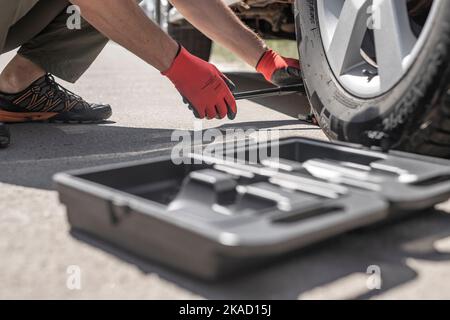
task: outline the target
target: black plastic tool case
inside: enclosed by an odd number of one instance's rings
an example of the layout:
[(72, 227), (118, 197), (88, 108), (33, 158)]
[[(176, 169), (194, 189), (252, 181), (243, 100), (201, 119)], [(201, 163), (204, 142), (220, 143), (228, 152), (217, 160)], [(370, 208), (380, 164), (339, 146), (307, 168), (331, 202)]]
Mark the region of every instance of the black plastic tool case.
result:
[(55, 178), (62, 202), (67, 206), (69, 221), (73, 229), (98, 238), (138, 256), (165, 264), (206, 279), (214, 279), (254, 265), (262, 264), (303, 247), (348, 231), (382, 221), (398, 214), (427, 208), (450, 198), (450, 162), (400, 153), (386, 154), (348, 145), (330, 143), (298, 138), (279, 141), (279, 157), (261, 155), (256, 164), (237, 162), (229, 159), (254, 151), (255, 146), (233, 151), (228, 157), (206, 158), (202, 156), (191, 156), (198, 164), (175, 165), (169, 157), (58, 174)]

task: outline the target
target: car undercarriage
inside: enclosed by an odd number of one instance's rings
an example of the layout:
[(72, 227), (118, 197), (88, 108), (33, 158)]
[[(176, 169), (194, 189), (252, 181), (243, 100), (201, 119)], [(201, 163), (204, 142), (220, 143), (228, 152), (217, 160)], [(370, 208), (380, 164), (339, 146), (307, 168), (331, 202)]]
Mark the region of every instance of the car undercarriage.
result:
[(295, 40), (296, 35), (295, 30), (295, 24), (292, 3), (293, 5), (293, 0), (248, 0), (246, 1), (242, 1), (235, 6), (234, 10), (236, 13), (246, 24), (266, 38), (279, 38)]
[[(256, 31), (265, 38), (270, 39), (285, 39), (296, 40), (296, 32), (293, 8), (294, 0), (245, 0), (241, 1), (235, 0), (228, 0), (226, 1), (240, 18), (243, 21), (250, 27)], [(417, 19), (419, 24), (432, 5), (433, 0), (409, 0), (408, 3), (410, 14)], [(183, 18), (175, 11), (170, 14), (170, 22), (182, 23)]]

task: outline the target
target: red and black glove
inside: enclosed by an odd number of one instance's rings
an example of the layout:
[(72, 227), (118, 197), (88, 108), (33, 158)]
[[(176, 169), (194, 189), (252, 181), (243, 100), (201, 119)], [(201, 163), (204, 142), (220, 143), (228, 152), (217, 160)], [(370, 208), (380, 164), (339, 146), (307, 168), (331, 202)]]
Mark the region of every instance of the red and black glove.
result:
[(173, 83), (193, 112), (196, 117), (202, 119), (206, 117), (210, 119), (218, 118), (222, 119), (227, 116), (231, 120), (235, 118), (237, 111), (236, 102), (232, 92), (235, 88), (234, 84), (213, 65), (189, 53), (185, 48), (181, 47), (180, 51), (169, 69), (161, 74), (168, 77)]
[(256, 70), (262, 74), (263, 74), (266, 80), (278, 86), (282, 86), (291, 85), (302, 83), (301, 69), (300, 65), (299, 60), (288, 58), (283, 57), (278, 54), (272, 50), (267, 50), (263, 55), (257, 65)]

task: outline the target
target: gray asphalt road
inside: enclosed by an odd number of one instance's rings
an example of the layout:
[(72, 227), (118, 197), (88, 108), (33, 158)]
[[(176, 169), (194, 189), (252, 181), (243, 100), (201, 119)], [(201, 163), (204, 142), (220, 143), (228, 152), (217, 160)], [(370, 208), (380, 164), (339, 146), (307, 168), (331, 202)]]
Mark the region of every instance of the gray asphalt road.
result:
[[(110, 45), (82, 80), (75, 86), (67, 86), (91, 101), (107, 101), (113, 105), (115, 113), (110, 123), (102, 125), (70, 125), (24, 124), (11, 126), (13, 145), (0, 153), (0, 298), (61, 298), (65, 299), (108, 298), (180, 299), (187, 298), (304, 298), (450, 298), (450, 285), (447, 280), (450, 276), (450, 204), (444, 204), (434, 210), (394, 224), (353, 233), (326, 243), (278, 264), (225, 283), (204, 283), (176, 273), (154, 264), (144, 264), (130, 257), (92, 245), (71, 236), (65, 216), (65, 208), (58, 203), (57, 194), (52, 188), (51, 175), (60, 171), (108, 163), (140, 159), (168, 152), (172, 146), (171, 135), (174, 129), (194, 130), (192, 118), (169, 83), (154, 70), (115, 45)], [(325, 139), (319, 129), (297, 121), (297, 115), (307, 110), (307, 100), (296, 95), (277, 100), (269, 99), (253, 102), (247, 101), (239, 103), (239, 115), (235, 121), (213, 121), (205, 123), (205, 127), (234, 128), (279, 129), (283, 136), (303, 136)], [(381, 290), (368, 290), (366, 283), (368, 279), (366, 271), (371, 264), (381, 267), (383, 281)], [(250, 73), (232, 73), (241, 90), (259, 87), (263, 83)], [(81, 273), (81, 290), (68, 289), (70, 266), (78, 266)], [(0, 68), (6, 63), (10, 55), (0, 56)]]

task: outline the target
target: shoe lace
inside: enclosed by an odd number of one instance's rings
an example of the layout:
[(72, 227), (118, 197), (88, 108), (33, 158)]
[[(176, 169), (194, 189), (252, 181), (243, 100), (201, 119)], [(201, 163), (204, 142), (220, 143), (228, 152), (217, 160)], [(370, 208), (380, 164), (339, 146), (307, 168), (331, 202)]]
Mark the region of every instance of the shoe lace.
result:
[(44, 77), (46, 77), (46, 82), (50, 89), (50, 91), (54, 92), (56, 98), (61, 98), (64, 100), (75, 101), (80, 102), (84, 102), (83, 98), (71, 91), (61, 85), (57, 83), (53, 76), (50, 74), (48, 74)]

